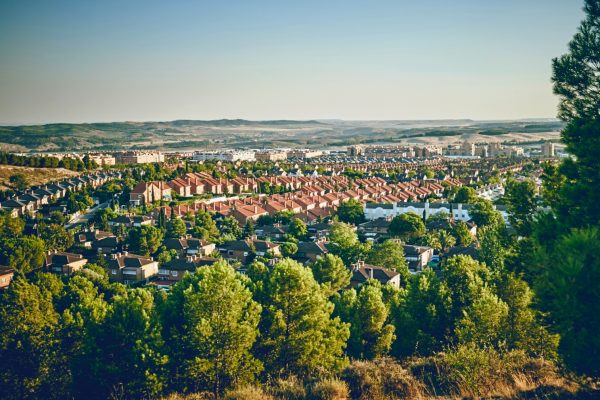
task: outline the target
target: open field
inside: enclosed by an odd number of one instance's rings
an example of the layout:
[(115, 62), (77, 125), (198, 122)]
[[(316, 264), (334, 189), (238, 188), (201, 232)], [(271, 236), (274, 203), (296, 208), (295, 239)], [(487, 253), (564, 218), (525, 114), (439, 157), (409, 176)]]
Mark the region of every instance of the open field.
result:
[(17, 174), (23, 174), (26, 178), (29, 185), (39, 185), (51, 181), (79, 175), (78, 172), (73, 171), (62, 168), (35, 168), (16, 166), (0, 165), (0, 190), (4, 190), (12, 188), (9, 180), (10, 176)]

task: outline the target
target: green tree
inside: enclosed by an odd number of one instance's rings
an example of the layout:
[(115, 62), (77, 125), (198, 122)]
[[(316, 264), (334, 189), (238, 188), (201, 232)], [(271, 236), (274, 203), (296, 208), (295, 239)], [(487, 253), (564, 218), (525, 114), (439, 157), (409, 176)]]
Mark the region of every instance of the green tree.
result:
[(28, 183), (27, 179), (25, 175), (18, 173), (20, 174), (16, 174), (9, 177), (9, 182), (12, 183), (13, 187), (18, 190), (23, 190), (27, 189), (28, 185)]
[(460, 246), (469, 246), (473, 241), (473, 236), (470, 231), (468, 225), (463, 221), (457, 221), (452, 229), (452, 233), (456, 239), (457, 244)]
[(468, 256), (459, 255), (450, 258), (443, 264), (442, 275), (442, 280), (447, 289), (450, 296), (450, 301), (451, 307), (449, 310), (447, 330), (454, 333), (457, 322), (463, 317), (466, 310), (474, 304), (475, 300), (479, 298), (486, 284), (489, 280), (490, 272), (486, 266), (474, 260)]
[(112, 208), (108, 207), (97, 211), (95, 215), (93, 220), (98, 228), (102, 230), (108, 231), (110, 228), (109, 221), (117, 217), (117, 214)]
[(56, 382), (54, 372), (56, 365), (58, 346), (56, 333), (58, 329), (58, 315), (53, 306), (51, 297), (41, 291), (38, 286), (27, 281), (21, 276), (17, 276), (3, 295), (0, 310), (0, 357), (1, 361), (0, 372), (0, 398), (7, 399), (42, 398), (55, 392), (53, 386)]
[(366, 256), (370, 250), (370, 243), (360, 243), (354, 227), (348, 224), (341, 222), (336, 222), (332, 224), (330, 231), (328, 248), (331, 253), (340, 257), (343, 261), (345, 265), (349, 265), (358, 261)]
[(339, 257), (332, 254), (326, 254), (326, 255), (317, 259), (311, 266), (314, 277), (321, 285), (328, 296), (329, 296), (350, 285), (352, 274), (350, 270), (345, 267), (343, 260)]
[(261, 322), (261, 343), (259, 349), (265, 356), (266, 367), (273, 374), (313, 374), (322, 369), (334, 371), (342, 367), (344, 363), (343, 353), (349, 334), (349, 327), (338, 318), (331, 317), (334, 307), (313, 277), (311, 270), (290, 259), (284, 259), (275, 265), (269, 275), (265, 285), (265, 298), (263, 318)]
[(451, 324), (449, 320), (452, 303), (447, 285), (439, 279), (435, 272), (427, 268), (420, 274), (411, 278), (405, 297), (393, 314), (398, 335), (393, 347), (393, 354), (401, 357), (413, 355), (429, 355), (442, 349)]
[(244, 225), (243, 237), (246, 238), (252, 237), (255, 233), (255, 223), (252, 219), (248, 220), (245, 226)]
[(167, 360), (166, 356), (161, 354), (162, 344), (159, 326), (154, 315), (154, 300), (152, 294), (147, 289), (133, 289), (126, 292), (124, 296), (115, 296), (104, 319), (85, 336), (80, 362), (89, 363), (83, 370), (88, 374), (85, 378), (78, 375), (79, 384), (85, 383), (79, 390), (87, 398), (105, 399), (118, 394), (120, 390), (132, 397), (153, 397), (160, 394), (167, 376), (162, 369)]
[(405, 240), (409, 240), (424, 235), (426, 230), (422, 217), (412, 212), (408, 212), (394, 217), (390, 223), (388, 230), (391, 235), (400, 237)]
[(471, 187), (467, 186), (461, 186), (456, 192), (452, 200), (454, 203), (469, 204), (473, 203), (477, 198), (476, 190)]
[(72, 234), (66, 230), (63, 226), (56, 224), (50, 224), (40, 223), (38, 226), (38, 232), (39, 236), (45, 243), (47, 249), (63, 251), (71, 247), (74, 243), (74, 238)]
[(297, 218), (293, 218), (290, 223), (287, 229), (287, 233), (297, 239), (300, 240), (306, 237), (308, 230), (306, 223), (301, 220)]
[(570, 43), (568, 53), (553, 60), (553, 73), (554, 91), (560, 99), (558, 116), (568, 124), (561, 134), (561, 140), (566, 146), (566, 150), (574, 157), (566, 158), (555, 172), (552, 182), (556, 191), (551, 205), (557, 217), (567, 228), (574, 227), (597, 226), (600, 222), (600, 211), (597, 206), (600, 202), (600, 172), (597, 159), (600, 149), (600, 137), (597, 133), (600, 129), (600, 95), (597, 89), (600, 85), (600, 5), (598, 0), (585, 0), (585, 18)]
[(28, 273), (36, 269), (43, 267), (45, 261), (46, 251), (45, 243), (42, 239), (32, 236), (28, 236), (11, 239), (0, 239), (0, 258), (3, 264), (7, 265), (19, 272), (24, 273)]
[(177, 217), (169, 220), (166, 224), (166, 229), (165, 236), (168, 238), (179, 238), (185, 235), (187, 230), (185, 222), (180, 218)]
[(159, 229), (152, 226), (145, 225), (143, 226), (131, 229), (129, 233), (129, 244), (132, 251), (145, 255), (149, 255), (155, 253), (161, 245), (163, 238), (163, 232)]
[(281, 243), (280, 248), (281, 254), (285, 257), (292, 257), (296, 254), (298, 250), (298, 246), (296, 243), (290, 242), (283, 242), (285, 243)]
[(232, 217), (226, 217), (219, 221), (218, 226), (222, 236), (230, 238), (233, 240), (241, 238), (242, 234), (242, 231), (236, 219)]
[(382, 243), (374, 246), (369, 253), (367, 257), (367, 262), (373, 265), (380, 266), (400, 273), (403, 281), (407, 280), (409, 276), (408, 265), (404, 255), (404, 249), (402, 245), (396, 241), (392, 240), (387, 240)]
[(362, 359), (372, 359), (384, 355), (388, 353), (395, 338), (395, 327), (388, 322), (389, 310), (383, 300), (381, 285), (377, 282), (370, 282), (361, 287), (354, 301), (346, 306), (350, 308), (346, 313), (349, 317), (350, 329), (350, 338), (348, 344), (348, 354), (352, 357)]
[(445, 230), (440, 230), (436, 232), (435, 231), (435, 235), (440, 245), (440, 246), (439, 250), (443, 253), (445, 253), (452, 247), (456, 244), (456, 240), (452, 234)]
[(496, 281), (496, 292), (498, 296), (508, 307), (505, 327), (501, 328), (503, 335), (503, 341), (509, 350), (516, 349), (522, 350), (535, 357), (542, 357), (546, 359), (556, 359), (559, 336), (548, 332), (547, 328), (543, 325), (540, 313), (532, 308), (534, 294), (525, 281), (519, 278), (513, 273), (508, 272), (500, 275)]
[(465, 308), (463, 317), (457, 322), (456, 333), (458, 339), (461, 344), (474, 344), (480, 347), (498, 346), (499, 342), (502, 337), (502, 328), (506, 325), (509, 309), (507, 305), (500, 299), (487, 287), (482, 287), (477, 296), (469, 306)]
[(346, 202), (342, 203), (339, 207), (337, 211), (338, 220), (347, 223), (357, 225), (364, 222), (365, 218), (363, 206), (360, 202), (354, 199), (351, 199)]
[(600, 316), (597, 311), (600, 306), (600, 293), (598, 286), (600, 275), (600, 235), (597, 228), (587, 228), (574, 231), (558, 240), (556, 244), (541, 251), (540, 266), (537, 272), (534, 288), (539, 297), (538, 305), (545, 311), (549, 312), (552, 327), (561, 337), (559, 350), (569, 367), (581, 373), (600, 376), (600, 366), (596, 360), (600, 359), (600, 343), (598, 336), (600, 329)]
[(507, 250), (502, 240), (501, 235), (497, 227), (491, 226), (486, 226), (478, 230), (479, 248), (479, 254), (480, 258), (491, 270), (496, 271), (502, 270), (504, 267), (504, 262), (507, 255)]
[(261, 368), (260, 362), (251, 355), (250, 351), (257, 337), (261, 306), (253, 300), (244, 278), (223, 260), (210, 267), (199, 268), (194, 275), (188, 275), (174, 287), (166, 301), (162, 315), (164, 335), (169, 338), (168, 348), (170, 355), (169, 363), (171, 370), (171, 376), (177, 383), (177, 387), (192, 390), (209, 390), (218, 396), (228, 387), (248, 383)]
[(475, 201), (472, 206), (469, 210), (469, 214), (474, 223), (479, 227), (490, 226), (498, 226), (504, 223), (503, 218), (499, 211), (496, 210), (493, 205), (489, 200), (479, 198)]
[(219, 230), (210, 213), (201, 210), (196, 213), (195, 218), (195, 222), (193, 231), (196, 236), (202, 239), (212, 241), (216, 241), (219, 237)]
[(532, 232), (532, 227), (537, 210), (536, 188), (534, 183), (530, 180), (520, 181), (514, 181), (510, 180), (506, 187), (505, 199), (508, 209), (509, 216), (508, 217), (510, 223), (521, 236), (530, 236)]
[(22, 235), (24, 230), (25, 222), (22, 218), (14, 217), (7, 213), (0, 212), (0, 238), (14, 238), (18, 237)]

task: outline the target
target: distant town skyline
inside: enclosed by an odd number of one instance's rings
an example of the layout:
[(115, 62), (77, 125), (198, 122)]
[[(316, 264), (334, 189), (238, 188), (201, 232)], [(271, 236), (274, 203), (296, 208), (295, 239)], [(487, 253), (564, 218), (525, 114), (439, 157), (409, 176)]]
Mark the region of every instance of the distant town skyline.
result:
[(70, 1), (41, 2), (4, 0), (0, 9), (0, 124), (68, 122), (149, 121), (236, 118), (255, 120), (292, 119), (406, 120), (429, 119), (455, 119), (496, 120), (556, 117), (557, 98), (551, 93), (551, 59), (566, 52), (568, 43), (583, 16), (581, 0), (458, 0), (454, 1), (430, 0), (418, 2), (399, 0), (303, 2), (261, 1), (104, 1), (100, 2)]

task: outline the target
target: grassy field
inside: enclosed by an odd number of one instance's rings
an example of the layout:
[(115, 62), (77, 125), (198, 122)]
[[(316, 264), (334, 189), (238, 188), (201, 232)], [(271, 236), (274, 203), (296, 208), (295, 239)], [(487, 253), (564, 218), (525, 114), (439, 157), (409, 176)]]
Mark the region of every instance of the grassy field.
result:
[(9, 179), (12, 175), (19, 174), (23, 174), (26, 178), (29, 185), (37, 185), (67, 177), (71, 177), (79, 175), (79, 173), (61, 168), (35, 168), (4, 165), (0, 165), (0, 190), (4, 190), (12, 188)]

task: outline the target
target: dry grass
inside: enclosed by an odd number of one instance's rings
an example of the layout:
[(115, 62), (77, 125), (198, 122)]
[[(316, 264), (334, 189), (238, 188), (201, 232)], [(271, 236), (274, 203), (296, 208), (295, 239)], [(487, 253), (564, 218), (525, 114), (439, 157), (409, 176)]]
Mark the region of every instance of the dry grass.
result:
[(400, 399), (404, 398), (417, 399), (422, 399), (425, 393), (423, 384), (416, 379), (410, 372), (405, 369), (397, 362), (390, 358), (382, 358), (374, 361), (354, 361), (346, 369), (343, 374), (343, 378), (348, 384), (353, 399), (368, 400)]
[(18, 174), (23, 174), (26, 178), (29, 185), (38, 185), (46, 183), (50, 181), (57, 180), (64, 178), (78, 176), (78, 172), (73, 171), (62, 168), (35, 168), (4, 165), (0, 165), (0, 190), (13, 189), (9, 181), (10, 176)]
[(250, 386), (250, 385), (234, 389), (226, 392), (223, 398), (225, 400), (274, 400), (274, 398), (268, 394), (264, 392), (262, 388), (255, 386)]
[(327, 379), (317, 382), (313, 387), (311, 391), (311, 398), (314, 400), (346, 400), (350, 399), (350, 394), (347, 383), (339, 379), (334, 378), (332, 379)]
[(276, 379), (268, 384), (269, 388), (269, 392), (277, 399), (286, 400), (301, 400), (305, 399), (307, 394), (305, 387), (304, 382), (295, 376), (292, 375), (286, 378), (280, 378)]
[[(506, 400), (510, 399), (533, 400), (588, 400), (600, 398), (600, 385), (594, 381), (577, 380), (563, 373), (550, 361), (529, 358), (518, 352), (510, 352), (501, 356), (494, 351), (469, 348), (459, 349), (426, 358), (415, 358), (402, 364), (391, 358), (383, 358), (372, 361), (353, 361), (338, 378), (325, 378), (319, 381), (303, 381), (295, 377), (270, 381), (263, 385), (245, 386), (225, 392), (224, 400), (253, 400), (257, 399), (274, 400), (382, 400), (414, 399), (418, 400), (483, 399)], [(183, 396), (174, 394), (162, 400), (212, 400), (212, 396), (199, 394)]]

